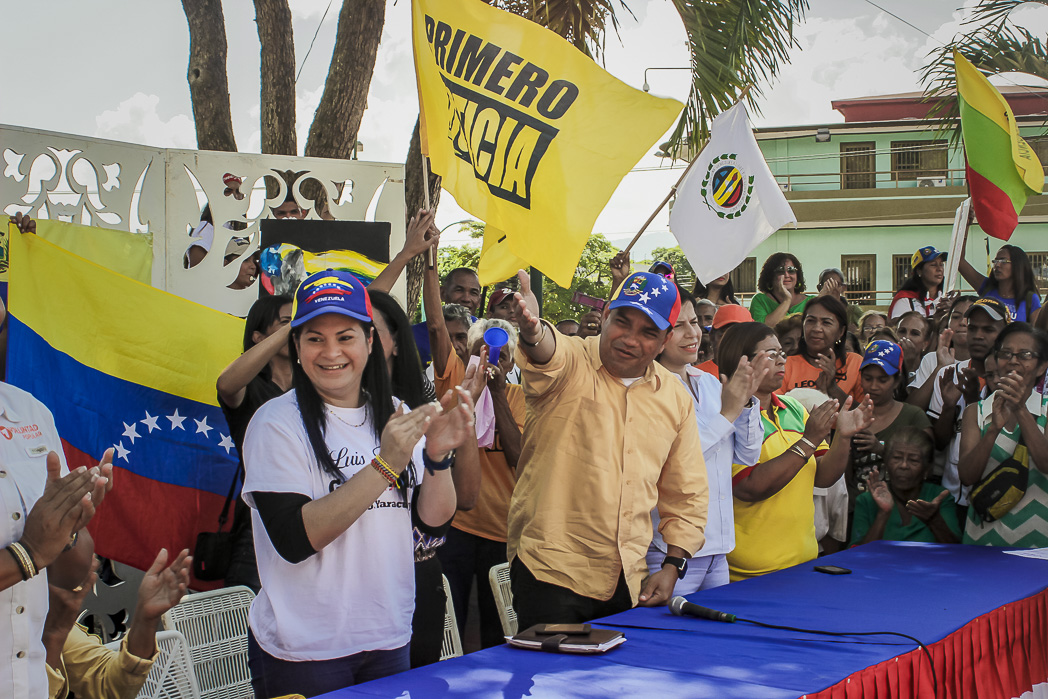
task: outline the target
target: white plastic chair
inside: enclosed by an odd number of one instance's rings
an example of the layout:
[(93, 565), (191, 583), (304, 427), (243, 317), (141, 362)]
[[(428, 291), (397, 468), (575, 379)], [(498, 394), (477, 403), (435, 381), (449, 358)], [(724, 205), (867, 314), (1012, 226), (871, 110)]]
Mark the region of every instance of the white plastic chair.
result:
[[(156, 633), (157, 656), (136, 699), (199, 699), (200, 695), (189, 652), (188, 644), (184, 636), (176, 631), (164, 630)], [(119, 652), (122, 641), (116, 640), (104, 645), (111, 651)]]
[(446, 577), (442, 575), (442, 581), (446, 597), (444, 629), (440, 661), (463, 655), (461, 640), (458, 629), (449, 583)]
[(249, 588), (240, 586), (187, 595), (180, 603), (162, 616), (163, 628), (180, 631), (187, 641), (194, 672), (199, 686), (201, 699), (239, 699), (253, 697), (247, 659), (248, 610), (255, 596)]
[(489, 571), (489, 580), (497, 606), (500, 620), (505, 636), (515, 636), (518, 630), (517, 617), (514, 609), (510, 579), (510, 563), (503, 563), (493, 566)]

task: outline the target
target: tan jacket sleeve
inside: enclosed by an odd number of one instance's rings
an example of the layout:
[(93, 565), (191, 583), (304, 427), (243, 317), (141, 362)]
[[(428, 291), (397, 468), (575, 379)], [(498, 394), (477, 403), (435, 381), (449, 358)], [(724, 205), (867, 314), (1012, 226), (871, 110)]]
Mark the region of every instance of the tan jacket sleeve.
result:
[(134, 699), (143, 685), (156, 657), (144, 659), (131, 655), (126, 649), (126, 636), (121, 643), (120, 650), (115, 652), (105, 647), (97, 637), (88, 634), (79, 626), (74, 626), (67, 639), (61, 655), (68, 684), (63, 677), (61, 693), (55, 694), (56, 681), (53, 675), (54, 671), (49, 667), (48, 672), (52, 699), (63, 699), (69, 690), (79, 699)]
[(702, 548), (705, 541), (704, 533), (708, 512), (708, 484), (705, 464), (693, 407), (689, 404), (683, 413), (676, 438), (673, 443), (657, 484), (659, 496), (657, 506), (660, 516), (659, 531), (666, 544), (681, 547), (689, 553), (689, 557)]

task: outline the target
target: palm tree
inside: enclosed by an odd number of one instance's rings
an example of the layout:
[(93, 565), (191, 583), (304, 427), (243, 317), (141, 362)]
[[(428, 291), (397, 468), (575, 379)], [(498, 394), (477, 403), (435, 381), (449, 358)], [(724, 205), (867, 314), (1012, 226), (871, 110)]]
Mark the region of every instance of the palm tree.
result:
[(1021, 5), (1032, 3), (1048, 6), (1048, 0), (981, 0), (963, 24), (968, 30), (932, 53), (928, 64), (922, 68), (921, 80), (927, 85), (926, 99), (935, 103), (931, 113), (941, 119), (941, 129), (952, 128), (959, 113), (956, 96), (956, 78), (953, 54), (955, 50), (966, 57), (984, 74), (991, 75), (1007, 72), (1024, 73), (1048, 80), (1048, 47), (1043, 40), (1009, 18), (1011, 11)]

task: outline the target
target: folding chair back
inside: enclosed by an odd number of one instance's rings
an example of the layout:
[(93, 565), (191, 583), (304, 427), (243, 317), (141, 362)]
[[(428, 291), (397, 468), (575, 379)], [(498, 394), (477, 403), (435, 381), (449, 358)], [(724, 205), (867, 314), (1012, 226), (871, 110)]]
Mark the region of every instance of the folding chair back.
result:
[(452, 598), (449, 583), (446, 577), (442, 575), (443, 585), (446, 597), (443, 642), (439, 660), (443, 661), (449, 658), (462, 656), (463, 652)]
[(255, 596), (249, 588), (240, 586), (187, 595), (180, 603), (162, 616), (163, 628), (180, 631), (187, 640), (201, 699), (240, 699), (253, 696), (247, 659), (248, 610)]
[(517, 617), (513, 605), (512, 593), (510, 581), (510, 563), (503, 563), (493, 566), (489, 571), (489, 580), (496, 603), (501, 624), (505, 636), (514, 636), (517, 632)]
[[(177, 631), (166, 630), (157, 632), (156, 641), (158, 653), (144, 684), (138, 694), (136, 699), (199, 699), (200, 695), (189, 652), (188, 644), (184, 636)], [(116, 641), (117, 651), (120, 642)]]

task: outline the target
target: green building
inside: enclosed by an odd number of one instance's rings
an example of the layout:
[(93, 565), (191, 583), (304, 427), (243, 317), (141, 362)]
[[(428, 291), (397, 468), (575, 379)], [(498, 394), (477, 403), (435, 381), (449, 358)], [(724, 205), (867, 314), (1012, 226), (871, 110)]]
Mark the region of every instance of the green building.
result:
[[(939, 132), (937, 122), (928, 119), (929, 106), (919, 92), (833, 101), (832, 106), (844, 115), (844, 123), (759, 129), (756, 136), (769, 165), (798, 218), (797, 228), (780, 230), (757, 248), (733, 274), (736, 291), (748, 295), (756, 291), (756, 280), (765, 259), (776, 251), (790, 251), (803, 265), (809, 291), (813, 291), (821, 269), (837, 266), (844, 271), (850, 298), (869, 305), (887, 306), (893, 293), (909, 275), (911, 253), (926, 245), (948, 250), (956, 208), (967, 195), (963, 150), (950, 144), (951, 132)], [(1042, 295), (1048, 287), (1048, 195), (1030, 197), (1010, 242), (1023, 248), (1031, 257)], [(1023, 135), (1048, 167), (1048, 91), (1043, 88), (1003, 88)], [(975, 223), (968, 232), (967, 259), (978, 269), (985, 269), (1003, 240), (989, 239)]]

